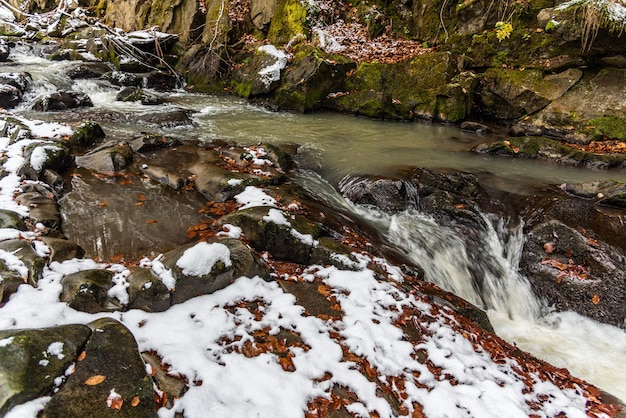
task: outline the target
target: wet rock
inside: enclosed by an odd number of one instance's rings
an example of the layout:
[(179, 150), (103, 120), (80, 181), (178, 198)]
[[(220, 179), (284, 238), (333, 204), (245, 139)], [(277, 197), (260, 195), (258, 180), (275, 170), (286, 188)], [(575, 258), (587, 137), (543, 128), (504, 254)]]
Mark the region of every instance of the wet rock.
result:
[(535, 293), (558, 311), (572, 310), (601, 322), (623, 327), (625, 323), (626, 280), (625, 257), (621, 250), (587, 236), (557, 220), (553, 220), (538, 225), (531, 230), (527, 236), (520, 268), (530, 282)]
[(5, 62), (7, 61), (10, 54), (10, 48), (8, 44), (3, 40), (0, 40), (0, 62)]
[(460, 124), (460, 129), (467, 132), (472, 132), (480, 134), (491, 134), (492, 132), (491, 128), (489, 126), (476, 122), (469, 121), (465, 121)]
[(153, 71), (146, 76), (146, 88), (152, 88), (158, 91), (171, 91), (179, 86), (179, 80), (177, 76), (170, 73), (159, 71)]
[(22, 97), (21, 92), (19, 89), (11, 85), (5, 84), (0, 84), (0, 107), (8, 109), (14, 108), (16, 106), (20, 103)]
[(321, 236), (321, 226), (298, 215), (292, 215), (274, 208), (262, 207), (247, 208), (221, 218), (219, 224), (232, 224), (242, 228), (245, 237), (257, 251), (268, 251), (276, 259), (302, 264), (308, 264), (311, 257), (311, 253), (317, 239)]
[(143, 77), (141, 77), (129, 72), (119, 71), (114, 71), (103, 74), (100, 78), (118, 86), (129, 87), (141, 87), (143, 84)]
[(90, 313), (105, 312), (119, 310), (122, 306), (118, 300), (113, 298), (108, 295), (108, 290), (113, 286), (112, 279), (114, 274), (110, 271), (98, 269), (91, 269), (77, 272), (66, 276), (61, 280), (63, 288), (60, 298), (61, 302), (67, 302), (70, 307), (79, 311)]
[(84, 249), (75, 243), (65, 239), (44, 236), (39, 238), (42, 242), (50, 248), (49, 262), (61, 262), (77, 258), (80, 259), (84, 257), (85, 253)]
[(9, 116), (5, 116), (0, 119), (4, 122), (0, 126), (0, 135), (10, 138), (11, 144), (21, 139), (30, 138), (30, 129), (18, 119)]
[(70, 146), (90, 146), (94, 144), (103, 140), (107, 136), (103, 130), (100, 125), (95, 122), (87, 121), (83, 122), (77, 126), (72, 134), (69, 139)]
[(85, 325), (66, 325), (57, 327), (42, 329), (0, 331), (0, 388), (0, 415), (5, 415), (12, 407), (46, 395), (52, 395), (55, 388), (59, 387), (66, 378), (66, 372), (75, 361), (91, 334), (91, 330)]
[(511, 126), (508, 131), (508, 135), (513, 137), (517, 137), (524, 136), (526, 135), (528, 131), (523, 127), (519, 125), (515, 125)]
[(287, 56), (283, 51), (274, 50), (272, 54), (263, 48), (272, 46), (261, 46), (254, 50), (248, 61), (234, 72), (233, 76), (234, 82), (234, 89), (239, 96), (246, 98), (250, 98), (261, 95), (265, 95), (271, 92), (277, 88), (280, 82), (280, 76), (281, 70), (286, 66)]
[(280, 86), (275, 95), (273, 101), (279, 108), (301, 112), (308, 112), (322, 106), (324, 100), (329, 94), (345, 90), (345, 75), (356, 68), (356, 63), (339, 56), (331, 56), (309, 46), (303, 46), (298, 48), (292, 61), (283, 75)]
[(57, 172), (53, 170), (49, 169), (44, 169), (41, 173), (40, 178), (43, 182), (51, 187), (56, 193), (61, 193), (64, 187), (64, 178)]
[(0, 84), (7, 84), (12, 86), (18, 89), (22, 93), (26, 90), (32, 81), (32, 77), (29, 73), (25, 72), (21, 72), (17, 73), (0, 73)]
[(399, 179), (377, 178), (352, 177), (350, 178), (344, 178), (339, 185), (340, 191), (346, 198), (357, 204), (368, 205), (374, 206), (386, 212), (395, 213), (407, 209), (409, 205), (409, 198), (406, 183)]
[(149, 124), (156, 127), (171, 127), (192, 125), (193, 121), (190, 117), (190, 111), (183, 109), (171, 109), (171, 110), (155, 112), (144, 113), (133, 116), (136, 121)]
[(8, 210), (4, 209), (0, 209), (0, 228), (7, 228), (16, 229), (22, 231), (26, 231), (26, 226), (18, 213)]
[(169, 291), (162, 281), (153, 274), (150, 269), (144, 268), (133, 268), (130, 275), (127, 280), (130, 285), (128, 289), (129, 299), (128, 309), (140, 309), (147, 312), (161, 312), (167, 310), (171, 305), (171, 296)]
[(0, 299), (1, 303), (5, 303), (9, 301), (11, 295), (15, 293), (21, 285), (27, 285), (27, 280), (18, 272), (9, 268), (4, 260), (0, 260), (0, 274), (2, 278), (2, 282), (0, 282)]
[(46, 141), (32, 144), (24, 150), (25, 164), (19, 169), (18, 174), (31, 180), (39, 180), (44, 170), (48, 169), (60, 172), (64, 170), (71, 161), (70, 151), (66, 146), (59, 142)]
[(38, 99), (33, 106), (34, 110), (45, 112), (52, 111), (60, 111), (80, 107), (93, 107), (93, 104), (91, 100), (86, 94), (77, 92), (71, 92), (61, 91), (63, 92), (52, 93), (44, 96)]
[[(109, 318), (104, 318), (88, 324), (92, 331), (92, 335), (84, 348), (85, 356), (83, 360), (76, 363), (75, 372), (69, 376), (64, 384), (45, 407), (42, 416), (48, 418), (56, 417), (81, 416), (88, 410), (91, 417), (98, 418), (117, 416), (132, 417), (157, 417), (152, 380), (146, 373), (146, 367), (138, 351), (137, 344), (131, 332), (119, 322)], [(101, 384), (91, 385), (85, 384), (85, 381), (96, 376), (103, 376), (105, 380)]]
[(46, 264), (45, 260), (41, 256), (37, 254), (29, 241), (17, 239), (12, 239), (10, 240), (0, 241), (0, 250), (10, 253), (18, 259), (23, 265), (21, 268), (16, 266), (12, 268), (9, 265), (9, 269), (16, 271), (22, 276), (23, 282), (36, 286), (38, 281), (42, 277), (43, 269)]
[(111, 64), (103, 62), (87, 62), (85, 63), (81, 63), (74, 65), (65, 72), (67, 76), (72, 79), (91, 79), (98, 78), (107, 73), (110, 73), (112, 68)]
[(19, 25), (9, 22), (0, 19), (0, 36), (15, 37), (20, 37), (26, 34), (25, 30)]
[(76, 157), (76, 166), (83, 167), (100, 173), (109, 174), (121, 171), (129, 167), (133, 160), (133, 154), (132, 150), (128, 144), (119, 144), (114, 142), (110, 142), (82, 156)]
[[(260, 260), (241, 240), (229, 239), (217, 239), (184, 246), (171, 251), (165, 254), (162, 261), (165, 266), (170, 269), (176, 281), (175, 289), (172, 293), (172, 304), (181, 303), (196, 296), (212, 293), (225, 287), (241, 276), (252, 277), (256, 276), (269, 277), (269, 272), (267, 268)], [(196, 268), (189, 265), (198, 263), (198, 257), (207, 259)]]
[(29, 192), (19, 195), (14, 199), (20, 204), (29, 207), (29, 218), (35, 223), (39, 222), (48, 227), (55, 229), (61, 228), (61, 217), (56, 203), (54, 199), (54, 193), (51, 191), (43, 195), (37, 192)]
[(158, 105), (164, 103), (165, 99), (149, 92), (143, 89), (135, 87), (126, 87), (119, 92), (116, 97), (116, 101), (129, 102), (140, 102), (144, 105)]
[(188, 182), (186, 176), (171, 171), (166, 168), (154, 165), (142, 164), (140, 168), (141, 172), (153, 180), (163, 185), (171, 188), (175, 190), (181, 190)]
[(540, 136), (535, 136), (531, 137), (526, 136), (522, 137), (512, 137), (502, 141), (497, 141), (490, 144), (481, 144), (473, 149), (474, 152), (521, 158), (536, 158), (543, 159), (559, 163), (564, 165), (579, 166), (602, 169), (618, 167), (623, 167), (626, 161), (626, 155), (620, 154), (594, 154), (577, 149), (555, 140)]
[(174, 147), (181, 144), (179, 140), (154, 133), (143, 132), (136, 135), (128, 142), (134, 152), (141, 153), (166, 148)]

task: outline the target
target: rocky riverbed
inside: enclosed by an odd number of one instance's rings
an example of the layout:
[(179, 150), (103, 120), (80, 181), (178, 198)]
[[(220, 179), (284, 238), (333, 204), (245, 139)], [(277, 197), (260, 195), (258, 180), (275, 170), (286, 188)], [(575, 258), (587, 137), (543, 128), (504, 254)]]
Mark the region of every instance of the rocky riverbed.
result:
[[(394, 245), (372, 225), (362, 222), (350, 208), (353, 203), (391, 215), (414, 210), (455, 231), (460, 240), (468, 241), (476, 287), (486, 286), (478, 243), (490, 226), (489, 216), (522, 220), (526, 237), (520, 267), (538, 298), (557, 310), (571, 310), (605, 323), (623, 327), (625, 317), (623, 183), (609, 181), (540, 187), (522, 194), (485, 186), (472, 174), (417, 168), (402, 169), (393, 177), (352, 176), (337, 185), (344, 206), (329, 203), (297, 181), (297, 147), (198, 140), (159, 134), (159, 127), (194, 123), (186, 109), (162, 108), (164, 92), (176, 86), (177, 77), (169, 73), (95, 61), (87, 50), (65, 50), (54, 45), (32, 44), (32, 49), (54, 59), (80, 58), (67, 68), (70, 78), (103, 78), (119, 88), (118, 100), (139, 101), (155, 110), (138, 113), (90, 110), (91, 98), (73, 91), (50, 91), (33, 102), (33, 110), (48, 122), (3, 111), (0, 126), (3, 147), (1, 193), (0, 413), (12, 416), (177, 416), (247, 416), (258, 413), (276, 416), (336, 414), (340, 416), (439, 416), (442, 410), (453, 416), (623, 416), (622, 402), (562, 369), (546, 364), (497, 337), (484, 311), (474, 305), (491, 308), (487, 299), (470, 303), (424, 280), (424, 265), (431, 260), (414, 260), (402, 245)], [(17, 106), (29, 93), (29, 74), (7, 72), (2, 77), (4, 107)], [(129, 241), (94, 242), (85, 231), (116, 227), (105, 222), (131, 212), (128, 224), (116, 226)], [(99, 124), (132, 121), (148, 128), (142, 132), (111, 139)], [(507, 139), (495, 146), (480, 146), (479, 151), (533, 157), (524, 145)], [(594, 157), (588, 153), (572, 164), (593, 161), (596, 168), (621, 165), (620, 155)], [(559, 153), (539, 149), (544, 159)], [(3, 44), (9, 60), (12, 40)]]

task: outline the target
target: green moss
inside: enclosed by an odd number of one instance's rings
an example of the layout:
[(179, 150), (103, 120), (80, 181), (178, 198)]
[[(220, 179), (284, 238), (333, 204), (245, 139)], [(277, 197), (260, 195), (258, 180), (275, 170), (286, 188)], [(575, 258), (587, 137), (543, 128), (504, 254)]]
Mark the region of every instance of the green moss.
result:
[(591, 135), (594, 140), (603, 139), (605, 138), (618, 140), (622, 141), (626, 141), (626, 119), (622, 119), (617, 117), (599, 117), (588, 121), (588, 128), (584, 130)]
[(302, 6), (298, 0), (280, 0), (276, 6), (276, 10), (271, 22), (267, 37), (274, 45), (285, 45), (294, 37), (299, 34), (307, 35), (306, 20), (307, 13), (306, 9)]

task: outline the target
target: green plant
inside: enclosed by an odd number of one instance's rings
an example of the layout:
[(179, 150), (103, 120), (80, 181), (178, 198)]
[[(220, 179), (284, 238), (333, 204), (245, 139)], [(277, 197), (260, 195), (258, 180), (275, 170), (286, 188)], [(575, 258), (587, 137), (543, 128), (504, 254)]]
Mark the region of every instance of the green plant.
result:
[(496, 31), (496, 36), (500, 42), (505, 39), (509, 38), (512, 32), (513, 28), (511, 23), (507, 22), (500, 21), (495, 24)]

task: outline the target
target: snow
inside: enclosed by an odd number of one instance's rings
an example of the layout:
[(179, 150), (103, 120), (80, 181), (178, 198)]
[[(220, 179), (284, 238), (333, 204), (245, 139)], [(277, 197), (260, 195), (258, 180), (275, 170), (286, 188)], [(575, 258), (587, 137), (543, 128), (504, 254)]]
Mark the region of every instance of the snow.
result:
[(12, 11), (11, 11), (5, 7), (0, 6), (0, 20), (5, 22), (12, 23), (16, 21), (15, 16)]
[(264, 206), (277, 206), (276, 200), (272, 197), (268, 195), (261, 189), (257, 188), (253, 186), (247, 186), (244, 191), (235, 196), (236, 201), (243, 206), (238, 209), (241, 210), (253, 207)]
[(258, 48), (258, 52), (263, 52), (273, 57), (276, 60), (271, 64), (261, 69), (258, 73), (262, 82), (268, 88), (273, 83), (280, 80), (280, 74), (282, 70), (286, 66), (288, 59), (288, 55), (284, 52), (279, 50), (273, 45), (263, 45)]
[(9, 338), (0, 339), (0, 348), (5, 347), (13, 343), (14, 337), (7, 337)]
[(242, 228), (239, 227), (231, 224), (225, 224), (221, 227), (226, 231), (221, 231), (217, 233), (217, 236), (224, 236), (226, 237), (238, 239), (242, 237), (243, 232)]
[(46, 151), (50, 150), (54, 151), (58, 151), (58, 148), (53, 146), (40, 146), (35, 148), (31, 154), (30, 160), (30, 164), (33, 169), (37, 171), (41, 171), (45, 163), (48, 158), (48, 155)]
[(5, 418), (32, 418), (38, 416), (38, 413), (43, 410), (46, 405), (52, 398), (48, 396), (38, 398), (20, 405), (13, 407), (5, 416)]
[(229, 249), (224, 244), (218, 243), (211, 243), (201, 242), (186, 250), (176, 263), (177, 266), (182, 269), (183, 274), (198, 277), (210, 274), (215, 264), (220, 260), (226, 267), (231, 266), (230, 253)]
[(291, 225), (284, 216), (284, 215), (280, 210), (274, 209), (273, 208), (269, 210), (267, 215), (262, 218), (264, 222), (270, 222), (279, 225), (291, 226)]
[(63, 349), (64, 343), (60, 342), (52, 342), (48, 347), (46, 351), (47, 354), (51, 356), (55, 356), (59, 359), (63, 359), (65, 356), (63, 353)]

